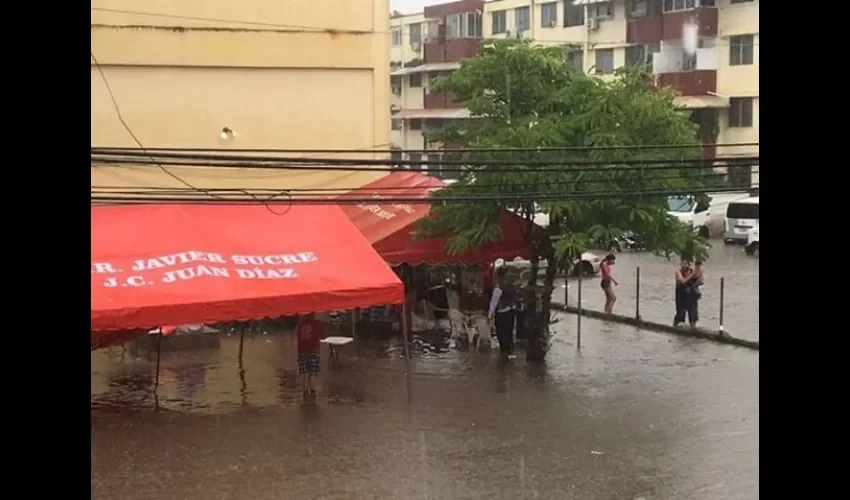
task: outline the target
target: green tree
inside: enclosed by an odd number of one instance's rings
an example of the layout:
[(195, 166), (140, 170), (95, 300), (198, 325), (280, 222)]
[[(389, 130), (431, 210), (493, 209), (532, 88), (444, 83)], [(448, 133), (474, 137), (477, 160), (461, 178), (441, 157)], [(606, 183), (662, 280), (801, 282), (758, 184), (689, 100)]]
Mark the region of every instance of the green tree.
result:
[[(471, 149), (515, 148), (496, 152), (465, 151), (461, 159), (470, 163), (509, 162), (511, 167), (469, 167), (455, 184), (434, 194), (435, 202), (430, 216), (419, 225), (420, 234), (447, 236), (448, 251), (459, 252), (501, 239), (497, 220), (500, 209), (512, 210), (524, 220), (524, 234), (531, 253), (533, 270), (524, 296), (537, 298), (532, 307), (540, 313), (539, 329), (530, 333), (527, 360), (542, 361), (549, 346), (548, 333), (550, 305), (554, 279), (559, 270), (570, 270), (591, 243), (606, 244), (629, 230), (643, 235), (650, 251), (670, 257), (676, 254), (705, 258), (706, 244), (667, 214), (666, 192), (681, 191), (700, 184), (687, 167), (699, 160), (696, 146), (642, 150), (641, 145), (695, 145), (696, 129), (686, 113), (674, 107), (672, 91), (655, 88), (648, 73), (633, 69), (619, 70), (611, 82), (586, 75), (569, 64), (564, 48), (536, 46), (520, 39), (485, 42), (477, 57), (464, 60), (460, 69), (432, 84), (432, 93), (451, 92), (470, 109), (471, 117), (443, 128), (428, 139), (459, 144)], [(471, 204), (438, 203), (441, 198), (484, 196), (488, 200)], [(536, 213), (548, 213), (550, 224), (542, 233), (532, 230)], [(541, 288), (538, 284), (538, 264), (541, 260), (548, 263)], [(558, 163), (558, 167), (535, 167), (540, 161)], [(581, 152), (543, 149), (581, 147)], [(621, 190), (648, 194), (615, 196)], [(636, 159), (663, 163), (634, 165)], [(619, 146), (638, 146), (628, 150)]]

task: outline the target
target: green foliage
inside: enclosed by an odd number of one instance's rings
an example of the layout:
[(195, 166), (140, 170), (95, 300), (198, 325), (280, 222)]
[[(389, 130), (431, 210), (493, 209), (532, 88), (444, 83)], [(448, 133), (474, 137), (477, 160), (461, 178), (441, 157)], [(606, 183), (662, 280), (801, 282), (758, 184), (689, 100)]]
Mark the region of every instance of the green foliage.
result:
[[(449, 251), (463, 251), (483, 243), (499, 240), (497, 217), (500, 209), (511, 209), (529, 220), (542, 211), (550, 216), (550, 227), (536, 253), (560, 266), (579, 257), (591, 242), (610, 241), (629, 230), (643, 235), (650, 251), (663, 255), (705, 256), (706, 244), (667, 214), (666, 196), (649, 194), (639, 197), (592, 196), (601, 193), (683, 190), (703, 183), (684, 168), (662, 170), (656, 165), (641, 167), (622, 162), (639, 159), (661, 162), (663, 166), (691, 163), (700, 156), (697, 148), (639, 149), (643, 145), (693, 145), (696, 141), (696, 125), (690, 122), (688, 113), (675, 107), (671, 90), (654, 88), (651, 76), (639, 68), (620, 69), (608, 82), (588, 75), (568, 64), (564, 48), (537, 46), (521, 40), (486, 41), (477, 57), (464, 60), (459, 70), (432, 83), (432, 93), (451, 91), (470, 108), (471, 119), (460, 120), (430, 136), (429, 140), (458, 143), (470, 148), (532, 148), (524, 151), (463, 152), (463, 160), (511, 162), (511, 169), (471, 168), (455, 184), (434, 194), (436, 198), (490, 195), (498, 200), (469, 205), (435, 204), (430, 216), (418, 228), (425, 235), (441, 234), (448, 236)], [(540, 161), (559, 162), (563, 167), (548, 171), (530, 170), (530, 165)], [(537, 148), (600, 148), (553, 152)], [(587, 161), (602, 162), (604, 166), (575, 165)], [(632, 148), (604, 148), (609, 146), (637, 146)]]

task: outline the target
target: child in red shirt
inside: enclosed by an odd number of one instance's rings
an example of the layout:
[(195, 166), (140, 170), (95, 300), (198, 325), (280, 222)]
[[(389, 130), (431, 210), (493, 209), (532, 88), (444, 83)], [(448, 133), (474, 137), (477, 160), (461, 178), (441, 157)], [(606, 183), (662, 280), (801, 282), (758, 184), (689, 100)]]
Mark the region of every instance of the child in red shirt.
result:
[(301, 376), (304, 396), (313, 395), (317, 394), (313, 385), (313, 377), (320, 372), (320, 359), (319, 354), (320, 342), (324, 337), (324, 333), (322, 323), (315, 319), (314, 312), (301, 316), (296, 330), (298, 342), (298, 360), (299, 372)]

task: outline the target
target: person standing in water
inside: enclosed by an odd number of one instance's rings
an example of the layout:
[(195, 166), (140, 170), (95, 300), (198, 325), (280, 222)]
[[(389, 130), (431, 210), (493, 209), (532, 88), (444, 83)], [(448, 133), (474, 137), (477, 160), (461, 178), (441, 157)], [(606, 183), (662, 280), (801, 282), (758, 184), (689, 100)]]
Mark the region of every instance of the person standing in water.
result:
[(315, 396), (316, 392), (313, 383), (314, 377), (318, 375), (320, 371), (321, 362), (319, 356), (320, 342), (324, 337), (324, 333), (322, 323), (315, 319), (314, 312), (302, 316), (297, 327), (298, 363), (304, 397)]
[(488, 312), (488, 317), (491, 323), (494, 323), (501, 354), (510, 358), (515, 358), (514, 351), (514, 333), (516, 292), (512, 285), (505, 283), (506, 279), (506, 271), (504, 267), (499, 267), (496, 272), (496, 285), (493, 290), (489, 303)]
[(601, 274), (601, 288), (603, 289), (605, 296), (605, 302), (604, 311), (609, 314), (612, 313), (614, 304), (616, 301), (616, 296), (613, 289), (613, 285), (618, 285), (618, 282), (613, 278), (611, 268), (615, 263), (616, 257), (612, 254), (608, 254), (603, 260), (600, 266)]
[(674, 317), (673, 326), (678, 326), (687, 319), (692, 327), (696, 327), (698, 319), (697, 303), (699, 290), (696, 284), (701, 279), (701, 275), (697, 276), (689, 260), (683, 259), (675, 274), (675, 301), (676, 313)]

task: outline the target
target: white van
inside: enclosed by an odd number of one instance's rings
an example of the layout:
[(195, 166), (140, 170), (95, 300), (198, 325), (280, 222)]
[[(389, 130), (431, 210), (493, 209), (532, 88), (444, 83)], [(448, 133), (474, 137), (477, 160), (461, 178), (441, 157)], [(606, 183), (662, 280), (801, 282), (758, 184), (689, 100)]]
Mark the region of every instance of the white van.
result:
[(745, 248), (745, 254), (754, 256), (758, 257), (760, 252), (759, 235), (759, 226), (755, 225), (757, 226), (749, 231), (748, 236), (747, 244)]
[(748, 240), (748, 232), (759, 224), (759, 197), (758, 196), (730, 202), (727, 207), (724, 225), (724, 242), (729, 243), (746, 243)]

